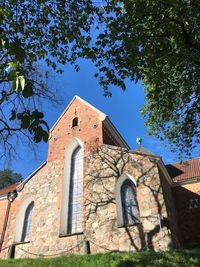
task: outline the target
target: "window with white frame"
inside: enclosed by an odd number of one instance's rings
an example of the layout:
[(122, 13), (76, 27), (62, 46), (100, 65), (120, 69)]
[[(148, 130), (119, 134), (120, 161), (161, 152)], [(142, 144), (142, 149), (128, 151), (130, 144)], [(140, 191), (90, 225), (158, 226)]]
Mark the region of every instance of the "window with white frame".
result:
[(70, 183), (69, 190), (68, 212), (67, 233), (68, 234), (78, 233), (82, 231), (82, 215), (83, 205), (82, 201), (83, 193), (83, 150), (81, 146), (79, 145), (74, 151), (72, 154), (71, 159)]
[(138, 206), (137, 197), (136, 187), (134, 183), (129, 179), (126, 179), (121, 186), (121, 200), (123, 219), (123, 225), (132, 225), (140, 222), (139, 210)]
[(24, 220), (22, 235), (21, 240), (23, 242), (29, 241), (30, 232), (30, 228), (32, 219), (32, 215), (34, 206), (34, 202), (31, 202), (28, 206), (25, 213)]

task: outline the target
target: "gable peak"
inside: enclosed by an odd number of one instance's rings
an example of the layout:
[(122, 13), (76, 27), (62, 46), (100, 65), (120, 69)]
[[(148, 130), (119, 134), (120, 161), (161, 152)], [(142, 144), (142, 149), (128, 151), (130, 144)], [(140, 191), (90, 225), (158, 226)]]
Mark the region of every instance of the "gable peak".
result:
[(75, 95), (65, 109), (57, 120), (51, 128), (50, 131), (51, 132), (55, 127), (63, 116), (67, 111), (72, 104), (76, 99), (80, 101), (92, 109), (99, 114), (99, 117), (100, 121), (104, 121), (107, 116), (107, 115), (98, 109), (96, 108), (92, 105), (80, 97), (76, 95)]

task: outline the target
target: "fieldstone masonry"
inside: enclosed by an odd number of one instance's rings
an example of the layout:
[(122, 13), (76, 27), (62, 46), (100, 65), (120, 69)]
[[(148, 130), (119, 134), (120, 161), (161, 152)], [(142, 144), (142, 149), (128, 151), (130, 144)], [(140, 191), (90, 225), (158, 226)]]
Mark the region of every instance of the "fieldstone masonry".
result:
[[(164, 201), (158, 170), (157, 162), (157, 158), (150, 158), (146, 155), (142, 155), (131, 153), (122, 148), (119, 148), (105, 145), (95, 154), (88, 156), (88, 166), (86, 180), (86, 236), (95, 242), (111, 250), (118, 251), (132, 251), (144, 249), (167, 249), (172, 245), (170, 230), (166, 227), (161, 225), (161, 218), (167, 218), (166, 207)], [(130, 174), (135, 180), (137, 184), (137, 194), (140, 213), (141, 223), (136, 225), (124, 227), (119, 227), (117, 218), (115, 188), (117, 179), (124, 173)], [(100, 250), (93, 245), (91, 250), (97, 252)]]
[[(167, 179), (161, 168), (162, 164), (160, 157), (138, 151), (131, 151), (115, 129), (107, 122), (107, 137), (103, 139), (103, 129), (106, 119), (104, 115), (76, 96), (51, 132), (50, 147), (46, 164), (33, 174), (30, 178), (17, 188), (18, 196), (12, 204), (3, 245), (3, 249), (15, 244), (15, 258), (30, 257), (38, 257), (42, 255), (50, 256), (86, 253), (86, 242), (89, 242), (91, 253), (114, 251), (138, 251), (144, 249), (165, 250), (178, 245), (178, 238), (172, 239), (172, 233), (176, 236), (174, 228), (176, 224), (176, 219), (173, 209), (169, 217), (167, 212), (166, 201), (164, 194), (165, 188), (170, 188)], [(60, 236), (60, 217), (64, 171), (64, 157), (66, 147), (75, 138), (79, 138), (84, 144), (83, 204), (83, 234)], [(137, 196), (140, 214), (140, 223), (130, 226), (123, 226), (118, 224), (116, 201), (116, 182), (123, 173), (130, 175), (135, 180), (137, 187)], [(22, 243), (15, 239), (17, 228), (17, 219), (20, 207), (27, 198), (31, 198), (34, 202), (34, 206), (30, 232), (30, 242)], [(76, 129), (71, 129), (71, 122), (76, 115), (79, 119), (79, 114), (81, 118)], [(7, 258), (9, 248), (2, 250), (1, 257)], [(106, 140), (112, 140), (112, 144), (105, 144)], [(118, 142), (121, 146), (113, 146), (113, 142)], [(168, 224), (163, 223), (168, 220)], [(94, 123), (98, 126), (93, 127)]]
[[(19, 192), (19, 196), (16, 202), (22, 203), (25, 198), (31, 196), (34, 201), (34, 207), (31, 225), (30, 242), (23, 244), (18, 243), (16, 246), (15, 257), (17, 258), (38, 256), (43, 254), (47, 255), (58, 254), (68, 250), (77, 245), (77, 242), (83, 241), (83, 236), (72, 236), (65, 238), (60, 238), (59, 235), (60, 209), (60, 203), (59, 199), (61, 194), (60, 189), (60, 176), (62, 167), (59, 162), (52, 162), (48, 164), (27, 183), (25, 185), (23, 191)], [(12, 211), (11, 221), (8, 227), (8, 237), (7, 244), (10, 245), (13, 243), (13, 238), (15, 235), (17, 214)], [(79, 246), (71, 252), (75, 253), (83, 253), (84, 246)], [(26, 253), (22, 250), (32, 253), (30, 254)]]

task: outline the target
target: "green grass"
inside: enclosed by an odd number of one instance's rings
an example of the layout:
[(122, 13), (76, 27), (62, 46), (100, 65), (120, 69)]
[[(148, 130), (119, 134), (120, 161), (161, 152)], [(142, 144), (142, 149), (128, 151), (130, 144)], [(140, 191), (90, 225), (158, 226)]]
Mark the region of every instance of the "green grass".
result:
[(64, 267), (126, 267), (143, 267), (141, 266), (150, 267), (172, 267), (200, 267), (200, 249), (193, 250), (185, 250), (165, 252), (150, 252), (128, 253), (121, 253), (103, 254), (89, 255), (61, 257), (42, 259), (44, 258), (32, 259), (27, 259), (5, 260), (0, 260), (0, 267)]

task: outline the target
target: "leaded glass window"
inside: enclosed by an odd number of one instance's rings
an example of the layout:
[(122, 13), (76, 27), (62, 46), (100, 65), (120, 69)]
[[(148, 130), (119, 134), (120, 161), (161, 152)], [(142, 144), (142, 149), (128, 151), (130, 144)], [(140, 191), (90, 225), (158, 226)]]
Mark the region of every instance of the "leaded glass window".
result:
[(139, 210), (138, 206), (137, 197), (136, 188), (133, 182), (129, 179), (128, 179), (126, 180), (125, 180), (121, 187), (121, 199), (122, 203), (123, 221), (124, 225), (130, 225), (141, 222), (140, 221)]
[(34, 206), (34, 202), (31, 202), (27, 208), (25, 213), (24, 222), (22, 236), (21, 241), (29, 241), (30, 232), (30, 228), (31, 224), (32, 216)]
[(83, 149), (79, 146), (78, 146), (73, 153), (71, 159), (70, 187), (69, 198), (68, 220), (68, 224), (67, 231), (68, 229), (68, 234), (77, 233), (82, 231), (82, 215), (83, 205), (82, 201), (83, 193)]

